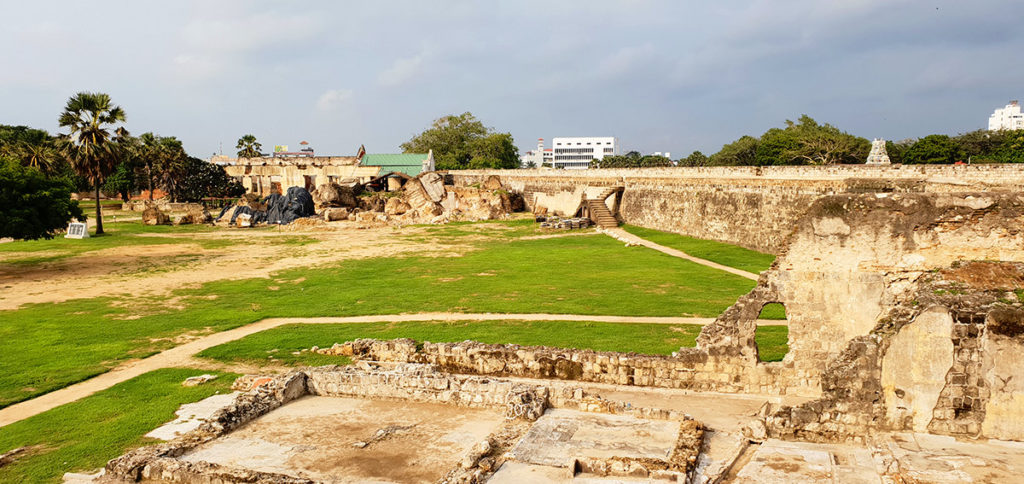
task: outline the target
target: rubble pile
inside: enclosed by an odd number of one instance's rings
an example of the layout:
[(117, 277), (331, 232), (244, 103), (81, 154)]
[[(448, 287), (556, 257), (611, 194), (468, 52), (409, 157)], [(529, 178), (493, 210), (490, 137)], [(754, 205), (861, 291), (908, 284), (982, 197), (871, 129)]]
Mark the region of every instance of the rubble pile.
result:
[(502, 188), (498, 178), (494, 177), (481, 187), (457, 187), (445, 185), (443, 176), (436, 172), (428, 172), (406, 180), (395, 191), (368, 191), (378, 186), (390, 186), (399, 184), (372, 183), (364, 186), (352, 183), (330, 184), (321, 186), (313, 192), (317, 212), (327, 221), (349, 220), (364, 224), (406, 223), (444, 223), (450, 221), (473, 221), (503, 219), (517, 207), (523, 207), (522, 200)]
[[(255, 194), (246, 194), (236, 205), (225, 207), (216, 220), (217, 224), (241, 227), (247, 227), (262, 223), (283, 225), (291, 223), (301, 218), (316, 216), (314, 198), (308, 191), (300, 187), (290, 187), (284, 195), (274, 193), (260, 200)], [(230, 218), (225, 218), (230, 211)]]
[(569, 218), (561, 218), (556, 216), (548, 217), (536, 217), (536, 221), (540, 223), (540, 228), (551, 229), (561, 229), (566, 230), (590, 228), (594, 224), (590, 219), (585, 217)]

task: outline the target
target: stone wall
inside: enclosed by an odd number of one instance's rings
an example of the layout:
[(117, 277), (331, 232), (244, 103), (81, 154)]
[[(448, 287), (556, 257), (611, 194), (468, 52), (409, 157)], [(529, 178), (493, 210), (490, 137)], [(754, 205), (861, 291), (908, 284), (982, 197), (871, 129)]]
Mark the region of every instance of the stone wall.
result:
[(708, 239), (723, 241), (772, 253), (781, 252), (797, 221), (816, 199), (835, 194), (880, 192), (945, 193), (978, 190), (1024, 190), (1024, 165), (971, 165), (967, 166), (899, 165), (879, 166), (841, 165), (836, 166), (714, 167), (582, 170), (475, 170), (450, 172), (449, 177), (458, 187), (484, 183), (489, 177), (497, 175), (506, 188), (522, 194), (529, 209), (542, 207), (558, 215), (572, 215), (584, 196), (594, 196), (604, 187), (625, 186), (620, 214), (626, 223)]
[[(758, 366), (743, 358), (721, 355), (710, 359), (707, 353), (688, 348), (673, 356), (644, 355), (533, 346), (483, 344), (470, 341), (458, 343), (424, 343), (419, 348), (415, 341), (404, 339), (383, 341), (368, 339), (337, 344), (318, 351), (325, 354), (345, 355), (368, 361), (429, 364), (451, 373), (496, 376), (506, 376), (685, 389), (700, 391), (739, 392), (785, 394), (787, 387), (775, 384), (775, 367)], [(751, 368), (765, 378), (749, 376)]]

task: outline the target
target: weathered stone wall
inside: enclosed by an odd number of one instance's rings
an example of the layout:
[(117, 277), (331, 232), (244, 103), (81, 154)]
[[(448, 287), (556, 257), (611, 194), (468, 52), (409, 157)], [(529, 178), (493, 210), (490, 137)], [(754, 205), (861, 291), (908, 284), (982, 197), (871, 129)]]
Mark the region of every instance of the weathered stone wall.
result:
[[(839, 195), (818, 200), (799, 223), (790, 245), (758, 287), (763, 293), (743, 303), (783, 302), (788, 310), (790, 347), (778, 382), (793, 390), (822, 391), (821, 399), (799, 407), (783, 409), (770, 421), (773, 435), (810, 440), (832, 440), (859, 437), (871, 429), (913, 430), (961, 436), (1024, 439), (1022, 429), (996, 422), (1024, 419), (1017, 389), (1003, 385), (1002, 379), (1022, 372), (986, 349), (1020, 345), (1020, 337), (995, 338), (990, 330), (997, 314), (1019, 314), (1023, 302), (1011, 291), (1024, 287), (1024, 196), (1011, 192), (992, 193)], [(701, 335), (739, 330), (740, 335), (750, 335), (744, 318), (723, 317)], [(988, 418), (986, 410), (996, 387), (1001, 388), (995, 408), (1002, 419)]]
[[(371, 361), (430, 364), (452, 373), (522, 377), (686, 389), (704, 391), (767, 393), (784, 394), (787, 388), (774, 384), (776, 367), (758, 367), (745, 359), (721, 355), (717, 358), (709, 359), (706, 353), (697, 352), (668, 356), (630, 354), (533, 346), (483, 344), (475, 342), (449, 343), (424, 343), (419, 349), (414, 341), (405, 339), (383, 341), (368, 339), (363, 339), (336, 345), (319, 351), (326, 354), (348, 355)], [(762, 373), (763, 378), (754, 377), (744, 378), (751, 371)]]
[(626, 223), (703, 238), (722, 241), (773, 253), (781, 252), (797, 221), (815, 200), (833, 194), (887, 192), (943, 193), (993, 189), (1024, 190), (1024, 165), (972, 165), (968, 166), (896, 165), (885, 166), (841, 165), (842, 166), (714, 167), (587, 170), (483, 170), (450, 172), (449, 176), (458, 187), (484, 183), (489, 177), (497, 175), (507, 189), (522, 194), (529, 209), (542, 207), (559, 215), (572, 215), (583, 196), (594, 196), (604, 187), (625, 186), (620, 214)]

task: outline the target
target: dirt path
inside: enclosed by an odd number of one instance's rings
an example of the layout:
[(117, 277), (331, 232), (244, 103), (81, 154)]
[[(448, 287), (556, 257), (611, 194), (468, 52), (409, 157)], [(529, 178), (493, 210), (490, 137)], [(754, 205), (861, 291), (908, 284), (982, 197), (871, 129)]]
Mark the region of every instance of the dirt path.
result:
[(603, 229), (615, 238), (653, 249), (672, 256), (688, 260), (695, 263), (734, 274), (749, 279), (756, 281), (759, 279), (759, 275), (713, 262), (708, 260), (695, 257), (673, 248), (667, 247), (639, 237), (620, 228)]
[[(668, 317), (642, 317), (548, 314), (508, 314), (486, 313), (479, 314), (457, 313), (419, 313), (413, 314), (307, 318), (270, 318), (237, 328), (205, 336), (141, 360), (130, 361), (98, 376), (8, 407), (0, 409), (0, 427), (13, 423), (87, 396), (153, 370), (170, 367), (197, 367), (194, 355), (208, 348), (236, 340), (249, 335), (287, 324), (323, 324), (424, 321), (481, 321), (504, 320), (533, 321), (589, 321), (617, 323), (672, 324), (709, 324), (714, 318)], [(786, 325), (785, 321), (759, 320), (757, 325)]]

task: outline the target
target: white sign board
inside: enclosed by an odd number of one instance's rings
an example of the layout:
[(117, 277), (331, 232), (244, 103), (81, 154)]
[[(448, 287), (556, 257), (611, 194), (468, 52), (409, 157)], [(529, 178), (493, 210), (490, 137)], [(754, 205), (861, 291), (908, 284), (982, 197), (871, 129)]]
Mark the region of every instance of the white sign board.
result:
[(67, 229), (66, 238), (79, 239), (83, 239), (89, 237), (86, 224), (77, 222), (71, 222)]

